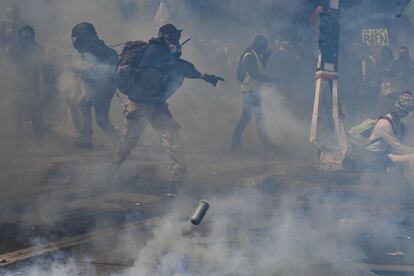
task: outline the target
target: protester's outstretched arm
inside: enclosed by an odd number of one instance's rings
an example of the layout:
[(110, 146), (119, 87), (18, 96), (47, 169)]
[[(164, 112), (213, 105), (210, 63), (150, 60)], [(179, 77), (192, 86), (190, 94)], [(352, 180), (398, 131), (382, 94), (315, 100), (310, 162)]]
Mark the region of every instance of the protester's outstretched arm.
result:
[(185, 78), (200, 79), (204, 80), (216, 87), (219, 81), (224, 81), (224, 79), (218, 76), (213, 75), (209, 74), (203, 74), (198, 71), (193, 64), (185, 60), (181, 59), (180, 58), (179, 62), (181, 70)]
[(218, 76), (210, 74), (202, 74), (201, 79), (202, 79), (216, 87), (219, 81), (225, 81), (224, 79)]

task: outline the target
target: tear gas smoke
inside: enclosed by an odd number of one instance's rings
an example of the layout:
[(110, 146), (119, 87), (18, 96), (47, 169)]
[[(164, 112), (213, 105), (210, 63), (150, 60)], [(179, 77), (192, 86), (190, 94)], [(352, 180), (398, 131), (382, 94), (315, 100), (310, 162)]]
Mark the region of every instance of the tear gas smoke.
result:
[[(359, 237), (366, 235), (374, 237), (386, 244), (399, 234), (399, 229), (394, 222), (384, 217), (373, 217), (367, 205), (355, 197), (350, 200), (336, 195), (328, 195), (318, 188), (305, 189), (300, 194), (284, 193), (272, 199), (256, 190), (245, 189), (225, 197), (217, 197), (211, 200), (214, 207), (202, 230), (194, 232), (186, 222), (183, 213), (187, 206), (192, 204), (191, 200), (181, 199), (172, 212), (162, 219), (153, 231), (154, 238), (140, 251), (134, 266), (122, 275), (260, 275), (369, 275), (368, 272), (358, 270), (353, 264), (364, 252), (358, 241)], [(383, 198), (384, 202), (391, 203)]]
[[(274, 196), (251, 189), (243, 189), (228, 195), (208, 195), (213, 208), (200, 227), (195, 230), (188, 222), (188, 212), (194, 205), (194, 200), (178, 197), (177, 202), (152, 230), (153, 236), (143, 248), (135, 245), (135, 235), (124, 235), (114, 247), (123, 247), (129, 257), (135, 259), (135, 265), (123, 275), (296, 275), (358, 275), (352, 264), (355, 256), (359, 256), (362, 250), (356, 243), (361, 234), (371, 236), (385, 244), (390, 243), (400, 230), (401, 218), (395, 208), (382, 217), (375, 216), (375, 206), (394, 206), (402, 201), (403, 188), (389, 185), (400, 181), (391, 179), (384, 182), (365, 174), (358, 182), (361, 186), (356, 193), (344, 196), (328, 194), (320, 188), (306, 187), (296, 194), (287, 188)], [(204, 1), (198, 8), (206, 10), (206, 4), (217, 13), (202, 12), (199, 17), (195, 16), (191, 1), (173, 1), (176, 5), (169, 19), (184, 29), (184, 34), (193, 38), (184, 48), (184, 57), (194, 62), (200, 71), (222, 75), (227, 80), (217, 92), (206, 84), (189, 80), (170, 101), (172, 112), (181, 125), (186, 147), (196, 153), (223, 152), (230, 147), (230, 137), (242, 110), (240, 86), (235, 77), (235, 71), (240, 54), (248, 45), (253, 33), (260, 32), (269, 36), (271, 42), (276, 45), (278, 40), (296, 40), (295, 45), (284, 44), (286, 57), (297, 62), (301, 66), (282, 66), (289, 78), (278, 87), (266, 87), (262, 92), (267, 124), (272, 140), (294, 153), (277, 160), (287, 162), (279, 169), (286, 170), (290, 161), (296, 165), (311, 164), (315, 157), (307, 141), (313, 93), (314, 42), (308, 21), (309, 2), (299, 0), (221, 1)], [(99, 36), (108, 44), (131, 40), (146, 40), (155, 35), (160, 23), (153, 20), (159, 2), (146, 0), (139, 1), (89, 0), (33, 0), (17, 2), (25, 22), (33, 25), (50, 59), (59, 59), (58, 96), (52, 101), (53, 112), (47, 113), (57, 132), (74, 136), (74, 131), (80, 127), (72, 124), (68, 111), (76, 113), (76, 105), (82, 92), (72, 66), (88, 66), (88, 64), (68, 61), (68, 56), (77, 56), (70, 42), (70, 30), (77, 22), (88, 21), (95, 24)], [(70, 146), (71, 142), (64, 139), (41, 146), (22, 145), (20, 156), (9, 146), (25, 137), (6, 136), (2, 131), (1, 149), (4, 154), (0, 161), (8, 168), (18, 161), (35, 167), (39, 165), (36, 155), (70, 154), (71, 165), (63, 166), (53, 183), (47, 182), (49, 175), (30, 175), (15, 186), (4, 187), (4, 199), (20, 190), (31, 195), (30, 185), (50, 185), (53, 192), (47, 195), (40, 187), (29, 210), (5, 209), (0, 218), (18, 217), (23, 221), (32, 220), (50, 226), (57, 222), (69, 207), (79, 213), (79, 203), (91, 200), (87, 194), (99, 187), (107, 165), (106, 152), (100, 155), (102, 163), (85, 154), (83, 163)], [(48, 261), (41, 257), (37, 262), (5, 275), (20, 273), (31, 276), (44, 275), (62, 276), (79, 274), (79, 265), (71, 259)], [(1, 100), (1, 123), (5, 130), (12, 124), (11, 96)], [(247, 130), (244, 141), (247, 149), (256, 148), (259, 143), (255, 132)], [(122, 125), (121, 111), (118, 103), (114, 100), (111, 116), (118, 127)], [(151, 129), (142, 138), (144, 144), (158, 144), (155, 134)], [(67, 202), (62, 193), (71, 193), (77, 189), (82, 192), (75, 201)], [(9, 74), (0, 77), (3, 91), (16, 92), (8, 86)], [(98, 130), (95, 138), (105, 145), (107, 138)], [(355, 22), (351, 9), (345, 13), (345, 20)], [(0, 176), (1, 183), (14, 183), (14, 178)], [(146, 162), (152, 158), (140, 151), (139, 157)], [(93, 268), (88, 268), (82, 275), (95, 275)], [(346, 68), (341, 74), (352, 75)], [(346, 90), (343, 95), (351, 99)]]

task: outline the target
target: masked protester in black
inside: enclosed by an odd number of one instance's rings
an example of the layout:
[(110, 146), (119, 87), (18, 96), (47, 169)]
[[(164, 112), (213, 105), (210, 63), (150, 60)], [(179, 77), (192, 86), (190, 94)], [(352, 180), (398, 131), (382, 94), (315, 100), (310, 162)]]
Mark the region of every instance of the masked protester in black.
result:
[(184, 175), (185, 169), (185, 163), (181, 152), (178, 132), (180, 127), (178, 123), (174, 120), (166, 102), (177, 90), (182, 84), (185, 78), (197, 79), (201, 79), (215, 86), (224, 79), (213, 75), (203, 74), (198, 71), (192, 63), (180, 58), (182, 53), (180, 43), (181, 34), (182, 30), (178, 30), (173, 24), (166, 24), (160, 28), (158, 37), (150, 40), (147, 48), (143, 54), (142, 58), (135, 70), (134, 81), (136, 85), (133, 90), (128, 96), (128, 101), (124, 112), (125, 120), (125, 131), (120, 143), (114, 164), (114, 173), (130, 153), (149, 123), (158, 133), (169, 162), (169, 180), (173, 182), (181, 181)]
[(44, 109), (42, 103), (45, 94), (43, 72), (44, 52), (42, 46), (35, 41), (35, 32), (33, 28), (29, 26), (25, 26), (18, 31), (18, 40), (10, 52), (13, 61), (16, 66), (17, 74), (13, 74), (17, 77), (12, 79), (13, 86), (14, 110), (17, 112), (14, 114), (16, 133), (18, 136), (22, 135), (23, 126), (25, 121), (31, 120), (35, 139), (39, 140), (43, 138), (45, 133), (45, 127), (43, 119)]
[(109, 118), (109, 111), (112, 99), (116, 92), (116, 68), (118, 61), (118, 55), (114, 50), (105, 45), (103, 41), (98, 38), (94, 25), (84, 22), (75, 26), (72, 31), (72, 42), (74, 47), (81, 55), (82, 61), (74, 66), (74, 70), (82, 81), (83, 94), (79, 104), (82, 118), (82, 125), (79, 136), (75, 145), (81, 148), (89, 149), (93, 149), (92, 136), (93, 131), (92, 126), (92, 108), (94, 109), (96, 121), (98, 125), (111, 139), (114, 144), (117, 144), (119, 140), (119, 135)]

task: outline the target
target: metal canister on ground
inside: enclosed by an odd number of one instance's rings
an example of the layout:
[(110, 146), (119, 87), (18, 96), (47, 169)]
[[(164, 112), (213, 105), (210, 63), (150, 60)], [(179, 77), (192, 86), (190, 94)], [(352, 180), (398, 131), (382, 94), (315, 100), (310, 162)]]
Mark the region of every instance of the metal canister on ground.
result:
[(195, 225), (199, 225), (203, 219), (208, 210), (210, 206), (208, 202), (204, 200), (201, 200), (198, 205), (196, 210), (193, 215), (191, 219), (191, 223)]

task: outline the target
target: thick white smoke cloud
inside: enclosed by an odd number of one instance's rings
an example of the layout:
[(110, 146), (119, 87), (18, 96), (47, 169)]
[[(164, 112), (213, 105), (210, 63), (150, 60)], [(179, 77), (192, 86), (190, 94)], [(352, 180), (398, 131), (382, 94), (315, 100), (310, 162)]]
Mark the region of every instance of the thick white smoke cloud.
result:
[[(191, 276), (220, 275), (296, 275), (325, 276), (372, 275), (367, 272), (357, 268), (357, 261), (366, 254), (358, 241), (365, 237), (387, 246), (403, 233), (399, 226), (400, 221), (399, 212), (395, 208), (401, 201), (401, 192), (395, 192), (397, 187), (390, 187), (388, 183), (376, 182), (368, 175), (360, 179), (360, 188), (356, 185), (352, 187), (353, 196), (343, 196), (341, 191), (328, 193), (319, 187), (310, 187), (302, 186), (302, 190), (289, 189), (289, 183), (281, 184), (273, 183), (273, 194), (249, 187), (240, 189), (228, 195), (207, 195), (211, 207), (200, 227), (191, 225), (189, 219), (197, 203), (194, 199), (183, 196), (178, 197), (168, 213), (158, 219), (152, 230), (152, 238), (142, 247), (138, 241), (138, 237), (131, 233), (119, 238), (120, 244), (125, 244), (126, 255), (125, 260), (137, 256), (134, 265), (122, 272), (111, 274), (118, 276), (182, 275)], [(48, 274), (55, 276), (78, 275), (96, 275), (92, 266), (82, 266), (72, 259), (56, 258), (56, 261), (42, 259), (30, 266), (19, 268), (7, 276), (17, 273), (32, 276)]]
[(301, 121), (299, 116), (301, 113), (296, 110), (293, 111), (289, 109), (286, 103), (286, 99), (291, 95), (283, 95), (277, 87), (271, 87), (269, 86), (261, 90), (264, 110), (266, 117), (266, 122), (269, 132), (275, 143), (281, 145), (294, 154), (296, 158), (303, 160), (312, 160), (311, 158), (315, 156), (313, 153), (311, 148), (307, 142), (309, 130), (310, 120)]
[[(228, 148), (230, 144), (231, 133), (236, 124), (241, 111), (241, 96), (235, 76), (234, 68), (226, 68), (222, 65), (225, 60), (211, 56), (224, 51), (226, 44), (231, 43), (237, 46), (232, 58), (237, 60), (241, 50), (247, 47), (252, 37), (253, 33), (260, 32), (267, 34), (274, 33), (275, 28), (280, 30), (288, 28), (290, 24), (288, 14), (294, 14), (302, 10), (304, 4), (301, 0), (289, 1), (279, 0), (277, 4), (277, 15), (283, 8), (285, 15), (278, 17), (272, 26), (263, 27), (262, 19), (254, 21), (243, 26), (229, 26), (216, 20), (210, 24), (201, 24), (200, 19), (196, 18), (190, 8), (192, 4), (185, 1), (169, 1), (171, 20), (184, 30), (184, 37), (191, 36), (194, 41), (184, 47), (184, 57), (194, 62), (201, 72), (224, 75), (227, 81), (217, 89), (212, 88), (200, 81), (188, 81), (171, 100), (171, 108), (173, 113), (182, 125), (182, 136), (192, 147), (202, 143), (209, 147)], [(135, 1), (135, 3), (124, 1), (120, 2), (111, 0), (76, 0), (72, 1), (56, 0), (35, 0), (17, 2), (25, 22), (34, 26), (38, 36), (38, 40), (44, 47), (48, 55), (63, 61), (61, 66), (70, 70), (69, 57), (77, 55), (71, 44), (70, 33), (73, 26), (81, 21), (88, 21), (94, 24), (100, 37), (109, 45), (130, 40), (146, 40), (156, 35), (160, 23), (153, 21), (159, 1)], [(249, 14), (252, 18), (259, 17), (259, 11), (271, 5), (275, 5), (274, 1), (264, 0), (259, 2), (260, 8), (253, 12), (250, 1), (245, 1), (238, 6), (238, 12), (233, 17), (238, 19), (243, 18), (243, 14)], [(73, 94), (80, 89), (74, 85), (74, 89), (69, 89), (67, 84), (71, 82), (68, 71), (64, 70), (64, 75), (61, 79), (60, 92), (64, 99), (73, 98)], [(119, 102), (115, 99), (113, 105), (112, 115), (118, 128), (122, 127), (122, 118), (120, 114)], [(201, 36), (205, 37), (207, 49), (200, 49), (195, 41)], [(278, 113), (279, 109), (269, 105), (269, 109), (277, 118), (284, 117), (285, 112)], [(154, 132), (147, 131), (143, 141), (153, 141)], [(215, 9), (225, 13), (224, 3), (217, 2)], [(130, 11), (136, 11), (134, 16), (126, 13), (126, 7), (130, 7)], [(277, 98), (270, 101), (276, 101), (275, 105), (279, 105)], [(230, 32), (230, 36), (222, 32)], [(194, 118), (188, 114), (196, 114)], [(247, 135), (248, 140), (253, 135)]]
[(352, 263), (363, 254), (354, 243), (359, 234), (377, 235), (382, 238), (384, 243), (399, 231), (385, 218), (370, 218), (368, 210), (356, 201), (346, 201), (336, 196), (327, 196), (320, 190), (306, 190), (308, 195), (283, 194), (276, 200), (252, 189), (246, 189), (225, 197), (215, 197), (210, 200), (211, 208), (202, 226), (192, 226), (186, 218), (195, 202), (182, 200), (177, 208), (161, 220), (153, 231), (153, 237), (140, 252), (133, 268), (124, 274), (129, 276), (170, 275), (304, 275), (368, 275), (368, 273), (357, 269)]
[[(134, 267), (124, 275), (138, 276), (163, 275), (330, 275), (334, 272), (341, 275), (358, 275), (350, 264), (354, 255), (359, 255), (359, 248), (351, 244), (356, 235), (364, 231), (391, 239), (398, 230), (394, 223), (384, 219), (375, 219), (359, 202), (368, 198), (378, 204), (387, 204), (391, 201), (400, 202), (399, 194), (394, 187), (363, 185), (360, 192), (366, 196), (354, 198), (347, 203), (349, 209), (338, 211), (345, 202), (338, 197), (327, 197), (319, 190), (304, 200), (298, 195), (290, 194), (281, 196), (277, 201), (254, 190), (247, 189), (229, 196), (214, 196), (209, 199), (212, 206), (202, 227), (198, 228), (190, 225), (187, 218), (196, 202), (187, 198), (179, 198), (179, 203), (155, 225), (152, 238), (143, 249), (132, 246), (135, 237), (129, 235), (123, 238), (131, 243), (127, 249), (136, 260)], [(223, 150), (229, 148), (232, 131), (241, 113), (241, 93), (233, 71), (224, 65), (225, 61), (211, 58), (210, 52), (220, 52), (223, 44), (233, 41), (237, 50), (234, 56), (238, 59), (239, 51), (247, 47), (253, 33), (258, 31), (267, 34), (268, 30), (263, 26), (221, 26), (218, 20), (210, 25), (200, 24), (199, 20), (191, 15), (185, 3), (181, 1), (175, 9), (185, 14), (176, 20), (185, 30), (185, 34), (194, 38), (203, 35), (208, 42), (205, 50), (195, 44), (184, 46), (184, 56), (194, 62), (202, 72), (224, 74), (227, 82), (216, 89), (198, 81), (188, 81), (171, 100), (172, 112), (182, 126), (182, 135), (188, 144), (201, 150), (213, 148)], [(71, 28), (82, 20), (94, 23), (100, 36), (109, 44), (136, 39), (147, 39), (155, 35), (157, 27), (152, 20), (157, 4), (150, 0), (138, 2), (139, 16), (128, 17), (121, 15), (118, 1), (101, 0), (31, 0), (19, 3), (24, 20), (36, 28), (39, 42), (43, 44), (48, 52), (58, 56), (75, 55), (70, 39)], [(308, 160), (311, 152), (306, 140), (308, 135), (308, 122), (297, 118), (298, 110), (292, 111), (285, 105), (285, 99), (290, 95), (281, 95), (277, 88), (268, 88), (262, 91), (267, 123), (272, 139), (293, 151), (299, 160)], [(41, 261), (21, 270), (21, 274), (30, 276), (45, 275), (62, 276), (78, 274), (79, 266), (70, 260), (63, 263), (58, 261), (46, 265)], [(76, 99), (80, 90), (79, 83), (69, 70), (60, 76), (59, 90), (65, 98)], [(254, 2), (254, 8), (277, 2), (292, 15), (301, 10), (303, 1), (273, 0)], [(100, 166), (75, 178), (79, 185), (91, 185), (85, 181), (103, 174)], [(236, 5), (230, 13), (249, 14), (252, 8), (252, 1), (245, 1), (243, 5)], [(291, 23), (284, 18), (276, 19), (269, 28), (280, 30), (288, 28)], [(254, 131), (246, 130), (247, 146), (259, 142)], [(39, 217), (54, 222), (55, 217), (50, 219), (43, 203)], [(118, 117), (118, 127), (121, 123), (120, 109), (114, 109)], [(303, 86), (304, 93), (311, 93), (313, 87)], [(372, 183), (372, 178), (362, 178), (361, 183)], [(143, 139), (149, 141), (158, 139), (148, 139), (153, 133), (149, 132)], [(227, 30), (228, 34), (220, 34), (221, 27)], [(92, 268), (84, 275), (95, 275)], [(56, 206), (47, 205), (49, 210)]]

